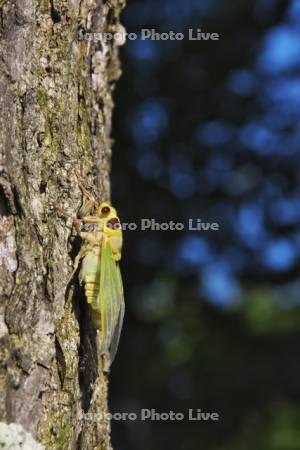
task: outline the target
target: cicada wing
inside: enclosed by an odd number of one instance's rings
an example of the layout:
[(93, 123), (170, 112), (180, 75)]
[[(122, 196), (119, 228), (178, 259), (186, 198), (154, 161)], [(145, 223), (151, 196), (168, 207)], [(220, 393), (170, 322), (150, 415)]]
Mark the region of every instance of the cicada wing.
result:
[(108, 240), (104, 240), (101, 250), (100, 265), (100, 285), (99, 294), (97, 300), (98, 310), (100, 311), (101, 319), (101, 325), (99, 337), (99, 348), (100, 354), (110, 354), (111, 363), (116, 352), (122, 325), (124, 313), (124, 299), (122, 283), (120, 272), (118, 265), (113, 258), (112, 252)]
[(118, 294), (119, 298), (118, 302), (119, 306), (119, 313), (117, 323), (114, 331), (110, 348), (111, 361), (112, 363), (114, 359), (117, 352), (118, 347), (124, 318), (125, 310), (125, 306), (122, 280), (119, 266), (116, 263), (116, 272), (117, 270), (116, 276), (118, 279)]

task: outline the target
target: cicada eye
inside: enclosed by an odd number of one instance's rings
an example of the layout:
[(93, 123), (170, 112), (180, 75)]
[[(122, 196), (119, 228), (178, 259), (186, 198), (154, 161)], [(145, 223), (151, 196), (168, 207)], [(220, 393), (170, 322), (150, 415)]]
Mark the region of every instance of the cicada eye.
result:
[(110, 219), (107, 223), (107, 227), (112, 229), (115, 230), (120, 228), (120, 223), (118, 218), (114, 218)]
[(107, 206), (106, 206), (102, 208), (101, 211), (102, 214), (108, 214), (110, 212), (110, 208)]

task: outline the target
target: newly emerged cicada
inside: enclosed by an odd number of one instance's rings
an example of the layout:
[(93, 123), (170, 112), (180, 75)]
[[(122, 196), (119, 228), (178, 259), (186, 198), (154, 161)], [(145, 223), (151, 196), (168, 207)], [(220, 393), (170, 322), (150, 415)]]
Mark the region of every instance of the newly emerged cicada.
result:
[[(84, 288), (86, 300), (89, 306), (93, 323), (97, 331), (97, 345), (99, 358), (104, 358), (104, 370), (108, 371), (117, 351), (123, 322), (125, 307), (122, 281), (119, 264), (121, 258), (122, 240), (122, 228), (116, 210), (109, 204), (105, 202), (100, 204), (95, 215), (87, 215), (87, 211), (91, 210), (95, 202), (94, 198), (82, 185), (78, 179), (79, 185), (83, 193), (88, 199), (82, 216), (79, 220), (72, 218), (74, 226), (82, 240), (82, 245), (75, 261), (73, 275), (80, 264), (79, 281)], [(69, 217), (67, 213), (53, 201), (52, 206), (64, 216)]]

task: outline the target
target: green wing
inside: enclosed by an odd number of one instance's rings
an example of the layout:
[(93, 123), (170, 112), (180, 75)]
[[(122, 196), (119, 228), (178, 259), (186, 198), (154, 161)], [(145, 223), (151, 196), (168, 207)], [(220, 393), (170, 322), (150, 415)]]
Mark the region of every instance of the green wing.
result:
[(102, 245), (100, 261), (100, 285), (99, 294), (97, 300), (97, 307), (100, 312), (101, 318), (101, 327), (99, 335), (99, 348), (100, 354), (110, 354), (110, 362), (112, 363), (116, 353), (120, 337), (123, 321), (125, 308), (123, 288), (120, 270), (118, 264), (113, 258), (111, 248), (107, 239)]

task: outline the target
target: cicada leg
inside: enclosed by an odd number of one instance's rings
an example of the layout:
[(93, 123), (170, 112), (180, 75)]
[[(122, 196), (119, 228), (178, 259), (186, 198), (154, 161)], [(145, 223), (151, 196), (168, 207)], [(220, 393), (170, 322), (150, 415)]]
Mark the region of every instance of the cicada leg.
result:
[(67, 287), (72, 280), (79, 266), (81, 260), (84, 256), (85, 255), (85, 251), (83, 249), (81, 250), (80, 250), (76, 257), (74, 261), (74, 267), (72, 272), (68, 280), (67, 285)]
[(59, 212), (60, 215), (66, 218), (68, 218), (72, 220), (72, 223), (78, 233), (80, 233), (81, 227), (80, 221), (72, 216), (65, 210), (55, 201), (50, 199), (49, 202), (52, 207)]
[(81, 178), (79, 171), (76, 171), (75, 174), (77, 182), (78, 185), (83, 195), (83, 204), (80, 209), (78, 214), (80, 218), (81, 217), (88, 216), (92, 210), (96, 202), (96, 201), (95, 197), (91, 194), (83, 184)]

